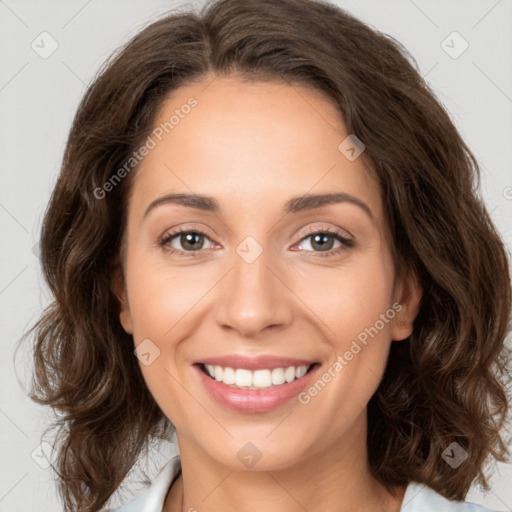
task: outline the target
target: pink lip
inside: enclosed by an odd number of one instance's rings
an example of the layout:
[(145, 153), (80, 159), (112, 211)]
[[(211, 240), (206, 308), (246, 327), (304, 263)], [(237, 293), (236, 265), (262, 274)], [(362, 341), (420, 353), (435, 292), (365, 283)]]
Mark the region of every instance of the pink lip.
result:
[(266, 412), (281, 406), (295, 397), (305, 388), (307, 387), (318, 370), (320, 366), (318, 365), (313, 366), (307, 374), (302, 377), (291, 382), (263, 389), (240, 389), (229, 386), (210, 377), (203, 372), (200, 364), (192, 365), (203, 384), (209, 393), (216, 401), (222, 405), (239, 412), (254, 413), (259, 413)]
[(259, 356), (251, 357), (239, 355), (229, 355), (225, 356), (222, 356), (206, 358), (196, 362), (196, 364), (201, 363), (207, 365), (215, 365), (223, 367), (230, 367), (236, 369), (243, 369), (254, 370), (263, 369), (286, 368), (290, 366), (300, 366), (313, 364), (315, 361), (284, 357), (263, 355)]

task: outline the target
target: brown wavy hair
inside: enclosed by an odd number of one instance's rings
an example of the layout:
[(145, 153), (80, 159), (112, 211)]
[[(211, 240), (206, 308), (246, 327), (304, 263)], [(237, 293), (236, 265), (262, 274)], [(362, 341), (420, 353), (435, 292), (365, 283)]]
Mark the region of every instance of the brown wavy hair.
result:
[[(503, 462), (508, 451), (502, 434), (508, 414), (507, 368), (511, 355), (504, 342), (510, 327), (510, 279), (507, 252), (479, 194), (479, 165), (418, 69), (416, 62), (396, 40), (373, 29), (336, 6), (316, 0), (223, 0), (209, 3), (199, 12), (174, 11), (149, 25), (107, 60), (81, 101), (70, 131), (61, 170), (44, 217), (40, 243), (42, 269), (53, 300), (30, 330), (35, 366), (30, 396), (39, 403), (51, 406), (58, 413), (56, 424), (59, 430), (55, 468), (66, 510), (90, 512), (99, 510), (119, 487), (149, 441), (168, 437), (174, 428), (149, 393), (134, 355), (133, 338), (124, 332), (118, 319), (119, 303), (111, 288), (112, 276), (121, 270), (121, 243), (126, 224), (126, 208), (135, 169), (100, 200), (95, 195), (150, 134), (159, 107), (172, 91), (208, 76), (238, 75), (247, 80), (272, 80), (310, 87), (324, 94), (339, 109), (348, 132), (355, 134), (367, 146), (361, 158), (380, 184), (388, 222), (393, 235), (396, 270), (412, 269), (422, 284), (423, 298), (411, 337), (392, 346), (384, 378), (368, 405), (368, 455), (372, 474), (388, 488), (417, 480), (450, 499), (462, 500), (475, 479), (489, 489), (483, 466), (489, 456)], [(454, 440), (468, 452), (468, 458), (456, 471), (441, 459), (442, 452)]]

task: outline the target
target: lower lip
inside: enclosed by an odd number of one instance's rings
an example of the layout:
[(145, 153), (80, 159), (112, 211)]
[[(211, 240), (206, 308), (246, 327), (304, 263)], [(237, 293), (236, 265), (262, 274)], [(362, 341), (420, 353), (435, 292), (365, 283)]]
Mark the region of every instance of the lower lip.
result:
[(298, 395), (308, 384), (312, 377), (318, 369), (318, 365), (313, 366), (307, 374), (302, 377), (291, 382), (262, 389), (244, 389), (234, 388), (223, 383), (215, 380), (205, 374), (199, 365), (193, 365), (204, 385), (213, 398), (226, 407), (242, 412), (253, 413), (266, 412), (278, 408)]

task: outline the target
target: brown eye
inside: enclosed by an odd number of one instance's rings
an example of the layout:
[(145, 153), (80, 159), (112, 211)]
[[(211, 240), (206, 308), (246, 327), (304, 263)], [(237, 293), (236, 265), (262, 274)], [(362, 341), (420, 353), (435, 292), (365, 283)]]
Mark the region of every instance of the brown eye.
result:
[[(193, 253), (198, 252), (204, 249), (205, 240), (209, 240), (206, 234), (201, 231), (196, 229), (192, 230), (186, 230), (181, 228), (173, 232), (165, 234), (163, 238), (160, 240), (159, 245), (167, 251), (171, 253), (177, 252), (178, 253)], [(192, 256), (196, 254), (188, 254)]]
[[(338, 232), (332, 232), (326, 229), (312, 233), (307, 236), (302, 238), (299, 248), (308, 252), (321, 253), (326, 253), (318, 256), (328, 256), (337, 254), (353, 246), (353, 241), (343, 236)], [(304, 249), (304, 240), (311, 240), (309, 244), (312, 250)], [(333, 247), (337, 241), (339, 244), (337, 247)]]

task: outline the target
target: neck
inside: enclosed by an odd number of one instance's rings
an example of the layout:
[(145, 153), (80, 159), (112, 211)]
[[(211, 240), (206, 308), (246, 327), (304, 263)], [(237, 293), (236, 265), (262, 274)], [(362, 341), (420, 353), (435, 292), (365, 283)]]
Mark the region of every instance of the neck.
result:
[(321, 451), (317, 451), (286, 468), (268, 471), (241, 470), (219, 464), (191, 442), (178, 438), (182, 472), (170, 490), (163, 508), (163, 512), (184, 512), (188, 511), (211, 512), (234, 512), (242, 510), (258, 510), (268, 508), (270, 503), (274, 512), (284, 512), (334, 510), (341, 512), (370, 510), (382, 512), (399, 512), (407, 486), (394, 487), (391, 495), (371, 474), (367, 463), (366, 435), (362, 436), (361, 431), (366, 432), (366, 415), (356, 421), (351, 432), (336, 446), (330, 446)]

